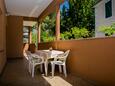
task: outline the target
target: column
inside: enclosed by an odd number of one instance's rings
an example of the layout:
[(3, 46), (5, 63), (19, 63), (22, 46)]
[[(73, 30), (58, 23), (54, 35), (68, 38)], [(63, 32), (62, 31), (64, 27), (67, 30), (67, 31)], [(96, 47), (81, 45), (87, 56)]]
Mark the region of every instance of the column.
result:
[(32, 42), (32, 27), (29, 26), (28, 28), (29, 30), (29, 36), (28, 41), (30, 45)]
[(38, 23), (38, 43), (42, 42), (41, 41), (41, 23)]
[(60, 40), (60, 3), (59, 5), (57, 1), (56, 8), (56, 40)]

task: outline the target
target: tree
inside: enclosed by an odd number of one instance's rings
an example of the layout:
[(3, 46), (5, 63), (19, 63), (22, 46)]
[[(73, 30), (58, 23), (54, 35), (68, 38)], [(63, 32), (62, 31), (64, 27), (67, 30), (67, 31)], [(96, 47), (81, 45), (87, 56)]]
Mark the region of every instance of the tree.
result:
[(56, 20), (55, 19), (56, 15), (57, 14), (53, 13), (49, 15), (44, 19), (43, 23), (42, 21), (41, 30), (41, 41), (44, 42), (52, 41), (56, 38), (54, 36), (55, 34), (55, 24)]
[(95, 22), (94, 17), (94, 11), (93, 7), (95, 2), (94, 0), (70, 0), (68, 1), (69, 5), (69, 9), (66, 9), (64, 5), (61, 13), (62, 18), (61, 16), (61, 28), (64, 32), (64, 30), (66, 31), (73, 27), (75, 27), (82, 28), (82, 27), (86, 28), (91, 32), (93, 31), (95, 26), (94, 25), (94, 20)]
[[(94, 26), (95, 28), (94, 23), (95, 20), (94, 15), (94, 11), (93, 7), (95, 2), (95, 0), (68, 0), (69, 8), (68, 8), (64, 5), (62, 9), (61, 10), (61, 29), (60, 27), (61, 35), (62, 39), (70, 39), (83, 38), (90, 37), (94, 35)], [(41, 41), (45, 42), (48, 41), (52, 41), (56, 38), (54, 37), (55, 33), (55, 29), (56, 15), (55, 13), (54, 13), (52, 14), (51, 14), (45, 18), (42, 24), (42, 30), (41, 34), (42, 36)], [(75, 29), (70, 29), (73, 28)], [(80, 32), (79, 34), (77, 33)]]
[(37, 35), (37, 31), (36, 26), (35, 24), (32, 28), (32, 43), (35, 43), (36, 47), (38, 45), (38, 41), (36, 40), (38, 40)]

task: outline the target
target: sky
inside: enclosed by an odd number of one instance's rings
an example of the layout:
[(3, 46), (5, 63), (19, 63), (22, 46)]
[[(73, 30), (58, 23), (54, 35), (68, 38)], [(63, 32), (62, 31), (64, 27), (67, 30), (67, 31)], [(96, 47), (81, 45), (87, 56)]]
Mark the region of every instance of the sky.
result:
[(60, 7), (61, 11), (64, 5), (67, 9), (69, 9), (69, 5), (67, 0), (64, 0), (66, 1), (62, 4), (61, 5)]

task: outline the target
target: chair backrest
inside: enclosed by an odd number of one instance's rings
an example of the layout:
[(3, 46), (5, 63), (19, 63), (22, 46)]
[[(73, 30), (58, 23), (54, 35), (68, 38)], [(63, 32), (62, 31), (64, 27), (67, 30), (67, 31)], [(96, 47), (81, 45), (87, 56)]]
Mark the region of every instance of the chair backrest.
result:
[(36, 51), (36, 46), (33, 42), (32, 44), (29, 44), (29, 48), (28, 49), (31, 53), (35, 53)]
[[(25, 51), (26, 54), (28, 58), (28, 60), (33, 62), (34, 60), (34, 64), (36, 62), (37, 63), (40, 62), (38, 63), (43, 63), (44, 61), (44, 59), (41, 55), (37, 54), (33, 54), (29, 51)], [(35, 61), (35, 60), (36, 60), (37, 61)]]
[(24, 43), (23, 46), (23, 52), (27, 51), (29, 47), (29, 44), (28, 43)]
[(69, 54), (70, 50), (67, 50), (64, 54), (64, 56), (65, 60), (64, 58), (65, 62)]
[(62, 54), (57, 56), (59, 60), (60, 60), (64, 62), (66, 62), (66, 60), (69, 54), (70, 50), (68, 50)]
[(29, 60), (31, 60), (32, 59), (31, 52), (26, 50), (25, 52), (28, 59)]

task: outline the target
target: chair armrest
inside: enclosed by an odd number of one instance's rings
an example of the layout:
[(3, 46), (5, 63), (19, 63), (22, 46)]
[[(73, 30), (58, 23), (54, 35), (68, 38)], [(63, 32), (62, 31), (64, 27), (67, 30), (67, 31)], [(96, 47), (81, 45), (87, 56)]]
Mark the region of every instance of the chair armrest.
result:
[(62, 54), (58, 54), (55, 58), (54, 56), (54, 61), (60, 60), (63, 61), (64, 59), (64, 53)]
[(38, 58), (38, 60), (41, 59), (43, 63), (44, 61), (44, 57), (41, 56), (36, 54), (32, 54), (32, 56), (31, 54), (32, 58), (37, 60)]
[(63, 59), (65, 56), (64, 52), (63, 54), (58, 54), (57, 57), (59, 59)]

